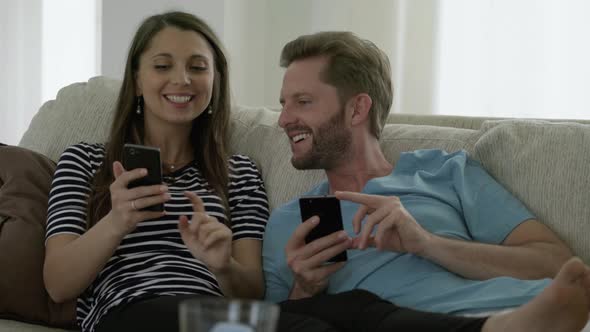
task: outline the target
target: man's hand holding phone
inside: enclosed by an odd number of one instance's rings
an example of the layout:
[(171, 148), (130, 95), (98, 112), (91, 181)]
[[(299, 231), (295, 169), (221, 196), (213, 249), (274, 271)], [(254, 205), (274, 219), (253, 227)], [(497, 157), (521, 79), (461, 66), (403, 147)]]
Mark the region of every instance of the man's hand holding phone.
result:
[[(320, 196), (304, 196), (299, 199), (299, 203), (302, 223), (303, 222), (314, 216), (318, 216), (320, 220), (318, 225), (317, 225), (307, 234), (305, 239), (306, 243), (310, 243), (317, 239), (324, 237), (336, 232), (343, 230), (343, 225), (340, 202), (334, 195), (322, 195)], [(333, 256), (328, 258), (326, 262), (340, 262), (348, 260), (346, 251), (342, 251)]]
[(309, 242), (305, 239), (311, 240), (309, 236), (313, 231), (322, 222), (316, 214), (304, 221), (298, 226), (285, 247), (286, 256), (288, 265), (293, 272), (295, 280), (289, 299), (296, 299), (312, 296), (321, 292), (327, 287), (329, 278), (331, 275), (344, 266), (345, 262), (341, 261), (330, 264), (325, 264), (331, 259), (341, 254), (352, 247), (352, 241), (345, 231), (341, 230), (319, 237)]

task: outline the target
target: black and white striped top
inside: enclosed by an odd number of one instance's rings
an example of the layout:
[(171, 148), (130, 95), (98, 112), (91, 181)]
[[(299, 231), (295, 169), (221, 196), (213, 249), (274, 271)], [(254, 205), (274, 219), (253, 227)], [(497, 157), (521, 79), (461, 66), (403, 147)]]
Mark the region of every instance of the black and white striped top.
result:
[[(197, 193), (203, 201), (206, 211), (220, 220), (226, 219), (220, 198), (210, 191), (205, 180), (195, 164), (190, 164), (163, 178), (168, 187), (172, 198), (165, 204), (166, 216), (159, 219), (140, 222), (135, 230), (124, 238), (106, 265), (94, 281), (79, 297), (77, 303), (77, 321), (83, 331), (92, 331), (103, 315), (118, 306), (137, 300), (158, 296), (185, 294), (223, 295), (215, 277), (204, 264), (192, 256), (182, 241), (178, 228), (179, 215), (193, 215), (192, 203), (182, 193), (188, 190)], [(58, 162), (49, 197), (46, 239), (58, 234), (71, 234), (82, 235), (86, 230), (86, 210), (91, 180), (104, 158), (104, 145), (80, 143), (66, 149)], [(262, 179), (254, 163), (247, 156), (235, 155), (229, 159), (230, 180), (228, 197), (230, 208), (231, 226), (234, 241), (245, 238), (262, 240), (269, 213), (267, 199)]]

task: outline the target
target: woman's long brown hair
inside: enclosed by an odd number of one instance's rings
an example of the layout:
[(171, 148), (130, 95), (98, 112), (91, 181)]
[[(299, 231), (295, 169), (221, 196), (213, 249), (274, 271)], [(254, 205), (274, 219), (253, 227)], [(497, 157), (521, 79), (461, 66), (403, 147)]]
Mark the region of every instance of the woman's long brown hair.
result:
[(212, 95), (210, 103), (212, 114), (204, 112), (193, 121), (191, 136), (196, 163), (213, 191), (220, 196), (229, 219), (227, 191), (229, 178), (227, 161), (228, 149), (228, 132), (230, 108), (229, 75), (227, 60), (221, 43), (212, 30), (205, 22), (191, 14), (180, 12), (170, 12), (152, 16), (142, 22), (134, 37), (128, 53), (122, 85), (119, 94), (103, 162), (94, 177), (91, 186), (91, 192), (88, 199), (88, 228), (92, 227), (111, 210), (111, 201), (109, 188), (114, 179), (112, 167), (114, 161), (121, 161), (123, 156), (123, 144), (128, 143), (142, 144), (144, 140), (144, 130), (143, 117), (135, 113), (138, 101), (136, 94), (136, 76), (139, 66), (140, 56), (145, 52), (154, 36), (166, 27), (175, 27), (179, 29), (195, 31), (207, 40), (213, 52), (214, 58), (214, 78)]

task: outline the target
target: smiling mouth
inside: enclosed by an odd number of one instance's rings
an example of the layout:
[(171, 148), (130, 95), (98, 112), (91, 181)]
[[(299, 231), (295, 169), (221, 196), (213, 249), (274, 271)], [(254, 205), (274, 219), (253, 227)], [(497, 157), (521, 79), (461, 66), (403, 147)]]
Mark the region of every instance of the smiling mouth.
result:
[(165, 95), (165, 97), (168, 101), (179, 104), (182, 104), (190, 102), (194, 97), (195, 96), (183, 95)]
[(298, 143), (312, 136), (308, 133), (303, 133), (301, 134), (296, 135), (292, 137), (291, 138), (292, 142), (297, 143)]

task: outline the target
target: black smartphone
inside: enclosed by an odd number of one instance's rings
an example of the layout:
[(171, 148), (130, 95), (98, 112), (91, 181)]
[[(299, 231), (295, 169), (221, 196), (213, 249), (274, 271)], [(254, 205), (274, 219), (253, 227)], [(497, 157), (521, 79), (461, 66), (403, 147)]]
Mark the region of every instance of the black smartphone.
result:
[[(133, 181), (129, 183), (128, 188), (132, 188), (140, 186), (147, 186), (161, 184), (162, 182), (162, 169), (159, 148), (133, 144), (125, 144), (124, 147), (123, 166), (127, 171), (138, 168), (147, 168), (148, 174), (142, 178)], [(160, 211), (164, 211), (164, 207), (163, 204), (156, 204), (142, 209), (140, 210)]]
[[(334, 195), (326, 195), (322, 196), (304, 196), (299, 199), (299, 203), (302, 221), (302, 223), (313, 216), (317, 216), (321, 219), (319, 223), (306, 237), (306, 243), (312, 242), (316, 239), (326, 236), (334, 232), (343, 230), (342, 214), (341, 213), (340, 202)], [(347, 260), (347, 252), (344, 251), (329, 259), (328, 262), (339, 262)]]

